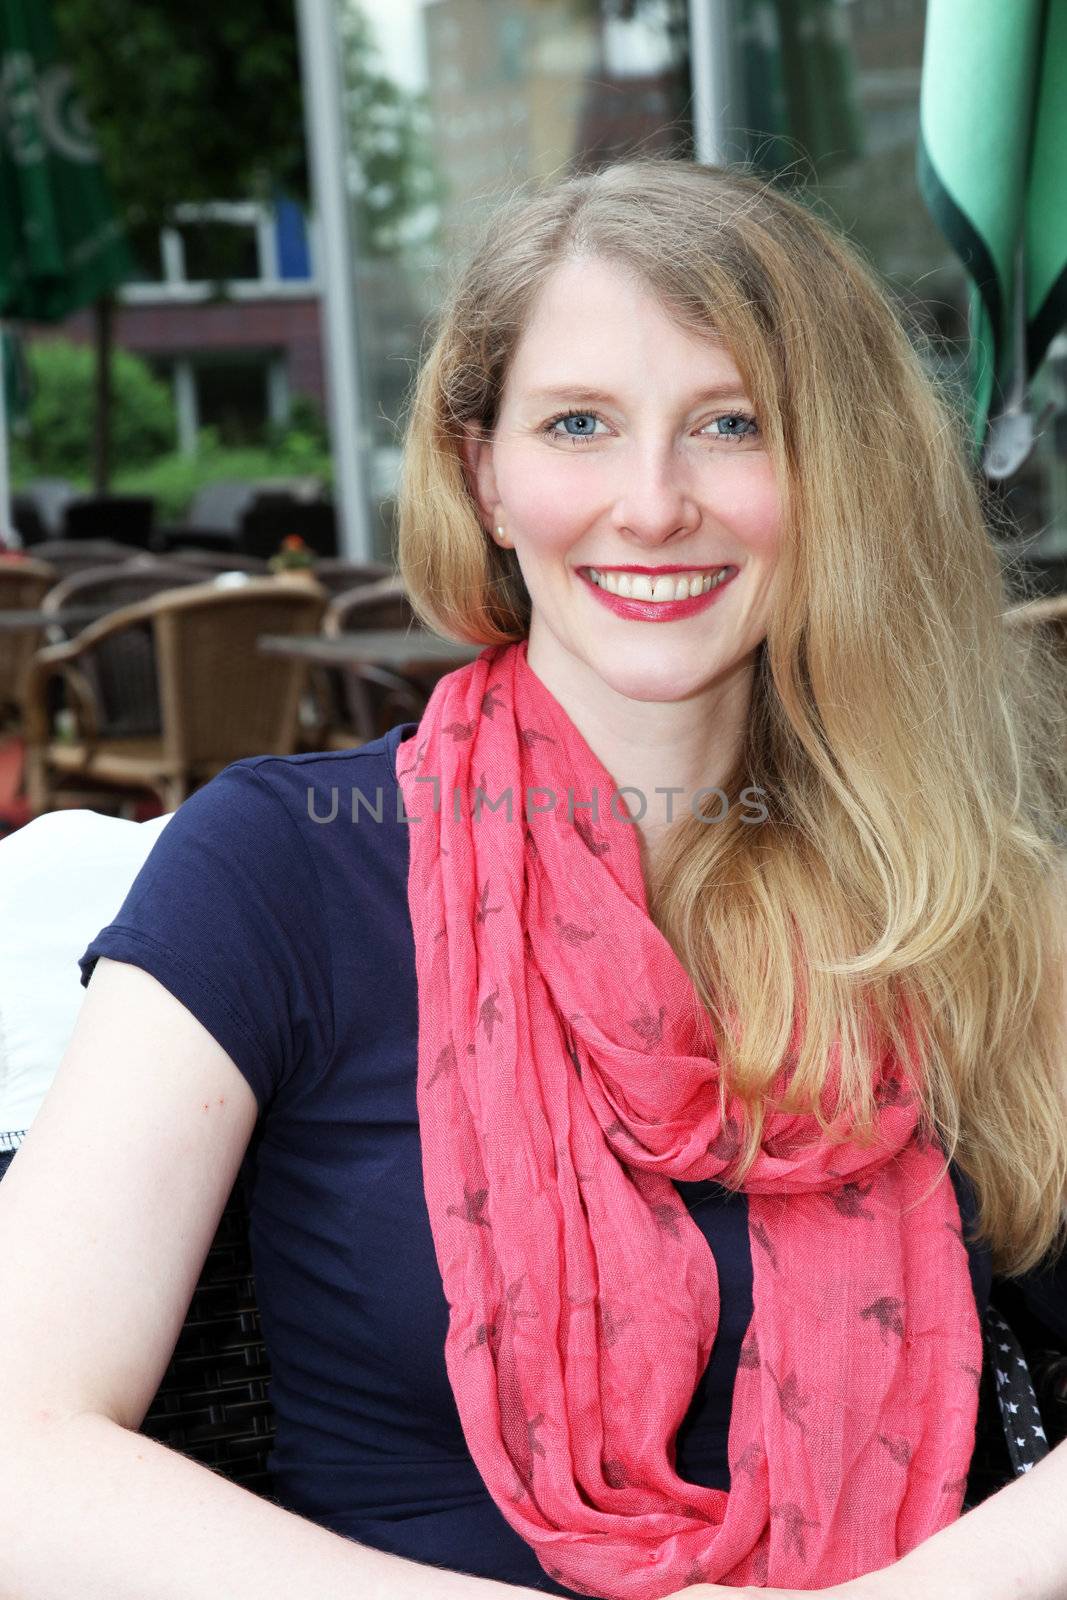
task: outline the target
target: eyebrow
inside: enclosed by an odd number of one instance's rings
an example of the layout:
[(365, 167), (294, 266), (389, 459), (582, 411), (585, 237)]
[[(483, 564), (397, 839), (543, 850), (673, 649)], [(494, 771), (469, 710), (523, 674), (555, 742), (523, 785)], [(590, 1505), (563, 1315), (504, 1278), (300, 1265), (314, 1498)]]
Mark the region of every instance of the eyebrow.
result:
[[(580, 385), (570, 386), (561, 385), (529, 391), (526, 398), (530, 400), (553, 402), (569, 400), (602, 404), (617, 404), (616, 398), (608, 392)], [(742, 381), (724, 382), (702, 390), (691, 397), (690, 407), (710, 401), (746, 396), (747, 391)]]

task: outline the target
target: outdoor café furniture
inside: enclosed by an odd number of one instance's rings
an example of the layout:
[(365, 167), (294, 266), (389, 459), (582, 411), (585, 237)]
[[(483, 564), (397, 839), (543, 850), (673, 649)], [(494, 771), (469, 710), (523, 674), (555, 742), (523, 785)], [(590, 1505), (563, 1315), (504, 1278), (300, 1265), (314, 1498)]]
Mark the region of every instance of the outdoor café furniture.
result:
[(57, 577), (64, 577), (70, 573), (109, 562), (126, 562), (139, 553), (135, 547), (112, 540), (49, 540), (31, 547), (33, 559), (45, 562), (55, 570)]
[[(306, 667), (296, 659), (265, 660), (256, 647), (259, 635), (314, 632), (321, 621), (325, 597), (313, 586), (273, 579), (251, 579), (234, 589), (207, 582), (170, 590), (111, 613), (69, 642), (40, 650), (26, 669), (23, 699), (26, 746), (26, 793), (32, 815), (48, 809), (71, 787), (153, 791), (167, 810), (176, 807), (192, 790), (235, 760), (256, 754), (291, 754), (295, 747), (299, 703)], [(98, 705), (86, 663), (101, 645), (147, 622), (152, 628), (161, 715), (160, 734), (111, 737), (100, 731), (106, 709)], [(71, 740), (55, 737), (48, 713), (47, 684), (57, 674), (63, 678), (76, 724)]]
[(108, 538), (142, 550), (150, 548), (156, 507), (154, 498), (147, 496), (113, 495), (84, 495), (68, 501), (63, 511), (62, 538), (72, 541)]
[[(276, 1432), (275, 1412), (270, 1396), (271, 1374), (258, 1308), (249, 1241), (249, 1215), (242, 1170), (227, 1201), (201, 1270), (171, 1357), (138, 1431), (211, 1469), (235, 1484), (277, 1503), (266, 1461)], [(0, 1181), (4, 1180), (13, 1152), (0, 1148)]]
[[(21, 613), (39, 608), (44, 596), (55, 582), (55, 572), (50, 566), (37, 560), (21, 558), (0, 560), (0, 607)], [(6, 720), (19, 704), (19, 690), (23, 672), (39, 641), (40, 625), (0, 634), (0, 721)]]
[[(309, 682), (309, 714), (305, 721), (304, 748), (350, 748), (378, 736), (399, 720), (421, 716), (426, 696), (414, 685), (405, 684), (382, 663), (319, 663), (313, 666)], [(328, 560), (314, 563), (314, 577), (334, 594), (324, 617), (323, 633), (331, 635), (346, 631), (395, 629), (402, 631), (418, 624), (397, 571), (380, 563), (357, 565)], [(332, 585), (341, 572), (358, 575), (337, 592)]]
[(341, 558), (325, 558), (314, 562), (314, 573), (317, 580), (327, 591), (332, 598), (394, 576), (394, 570), (389, 564), (382, 562), (357, 563)]
[(215, 573), (238, 571), (253, 575), (266, 576), (269, 571), (266, 559), (242, 555), (236, 552), (208, 550), (179, 546), (168, 552), (167, 559), (198, 570), (204, 573)]
[(106, 564), (96, 567), (83, 569), (65, 576), (50, 589), (42, 603), (42, 610), (58, 613), (72, 606), (100, 604), (101, 608), (114, 609), (148, 597), (168, 587), (177, 587), (200, 581), (199, 575), (177, 561), (150, 558), (145, 560)]
[[(152, 624), (147, 620), (104, 639), (80, 663), (96, 707), (98, 733), (105, 738), (159, 735), (161, 724)], [(168, 590), (178, 589), (202, 582), (202, 575), (176, 563), (150, 559), (141, 562), (113, 563), (71, 574), (54, 587), (45, 598), (42, 609), (53, 614), (54, 622), (48, 631), (48, 643), (58, 643), (88, 624), (71, 619), (72, 608), (93, 607), (98, 612), (89, 621)]]
[(407, 676), (449, 670), (475, 659), (485, 646), (457, 643), (420, 628), (409, 629), (367, 630), (327, 637), (324, 633), (294, 637), (266, 634), (258, 640), (261, 653), (319, 665), (335, 667), (378, 665)]
[(67, 606), (58, 611), (46, 610), (40, 607), (32, 608), (0, 608), (0, 635), (33, 635), (48, 627), (59, 626), (68, 634), (72, 631), (86, 626), (113, 611), (115, 607), (98, 603)]
[(249, 1217), (242, 1168), (225, 1207), (206, 1258), (171, 1359), (139, 1432), (206, 1465), (231, 1481), (268, 1499), (274, 1499), (266, 1461), (277, 1429), (270, 1394), (271, 1373), (258, 1310), (249, 1241)]
[(481, 647), (454, 643), (420, 628), (361, 631), (343, 635), (294, 638), (263, 637), (258, 644), (263, 652), (306, 662), (319, 669), (334, 669), (319, 683), (316, 700), (320, 718), (304, 742), (315, 749), (350, 749), (381, 735), (398, 721), (420, 720), (432, 689), (439, 677), (475, 658)]
[(323, 628), (324, 634), (333, 635), (365, 629), (403, 629), (420, 626), (401, 578), (394, 573), (370, 583), (363, 583), (334, 596), (325, 614)]

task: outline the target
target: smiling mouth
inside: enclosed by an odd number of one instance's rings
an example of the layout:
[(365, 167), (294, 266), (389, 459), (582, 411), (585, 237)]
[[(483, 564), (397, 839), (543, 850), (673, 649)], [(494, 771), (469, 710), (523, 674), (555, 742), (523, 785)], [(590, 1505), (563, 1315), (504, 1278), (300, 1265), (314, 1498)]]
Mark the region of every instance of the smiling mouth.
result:
[(737, 570), (733, 566), (725, 565), (712, 568), (683, 570), (660, 576), (615, 569), (600, 569), (589, 566), (578, 570), (595, 585), (620, 598), (656, 602), (674, 602), (699, 596), (718, 586)]

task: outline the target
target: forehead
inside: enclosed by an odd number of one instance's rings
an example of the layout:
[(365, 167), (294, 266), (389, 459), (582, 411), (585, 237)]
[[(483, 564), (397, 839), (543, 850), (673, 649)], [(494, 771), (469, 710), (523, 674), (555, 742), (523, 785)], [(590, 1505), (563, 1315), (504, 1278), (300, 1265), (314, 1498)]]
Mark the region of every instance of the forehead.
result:
[(510, 364), (507, 388), (515, 398), (564, 383), (609, 389), (633, 384), (636, 379), (678, 375), (679, 385), (741, 383), (739, 371), (718, 333), (682, 328), (654, 292), (621, 265), (598, 258), (585, 257), (560, 263), (541, 288)]

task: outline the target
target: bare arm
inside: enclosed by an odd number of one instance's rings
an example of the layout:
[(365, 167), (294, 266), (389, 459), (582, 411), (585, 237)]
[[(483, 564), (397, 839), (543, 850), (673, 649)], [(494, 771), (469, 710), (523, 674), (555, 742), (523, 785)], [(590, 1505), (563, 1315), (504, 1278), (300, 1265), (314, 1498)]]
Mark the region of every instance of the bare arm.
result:
[[(1030, 1472), (1017, 1479), (881, 1573), (856, 1584), (857, 1600), (869, 1595), (871, 1600), (1064, 1600), (1067, 1585), (1067, 1441), (1058, 1446)], [(838, 1592), (850, 1594), (850, 1585)]]
[(131, 965), (100, 960), (57, 1078), (0, 1188), (0, 1256), (5, 1274), (0, 1319), (0, 1600), (318, 1600), (495, 1600), (533, 1592), (412, 1562), (360, 1545), (280, 1508), (134, 1431), (142, 1421), (172, 1353), (196, 1281), (255, 1124), (256, 1100), (236, 1065), (194, 1017), (152, 977)]

